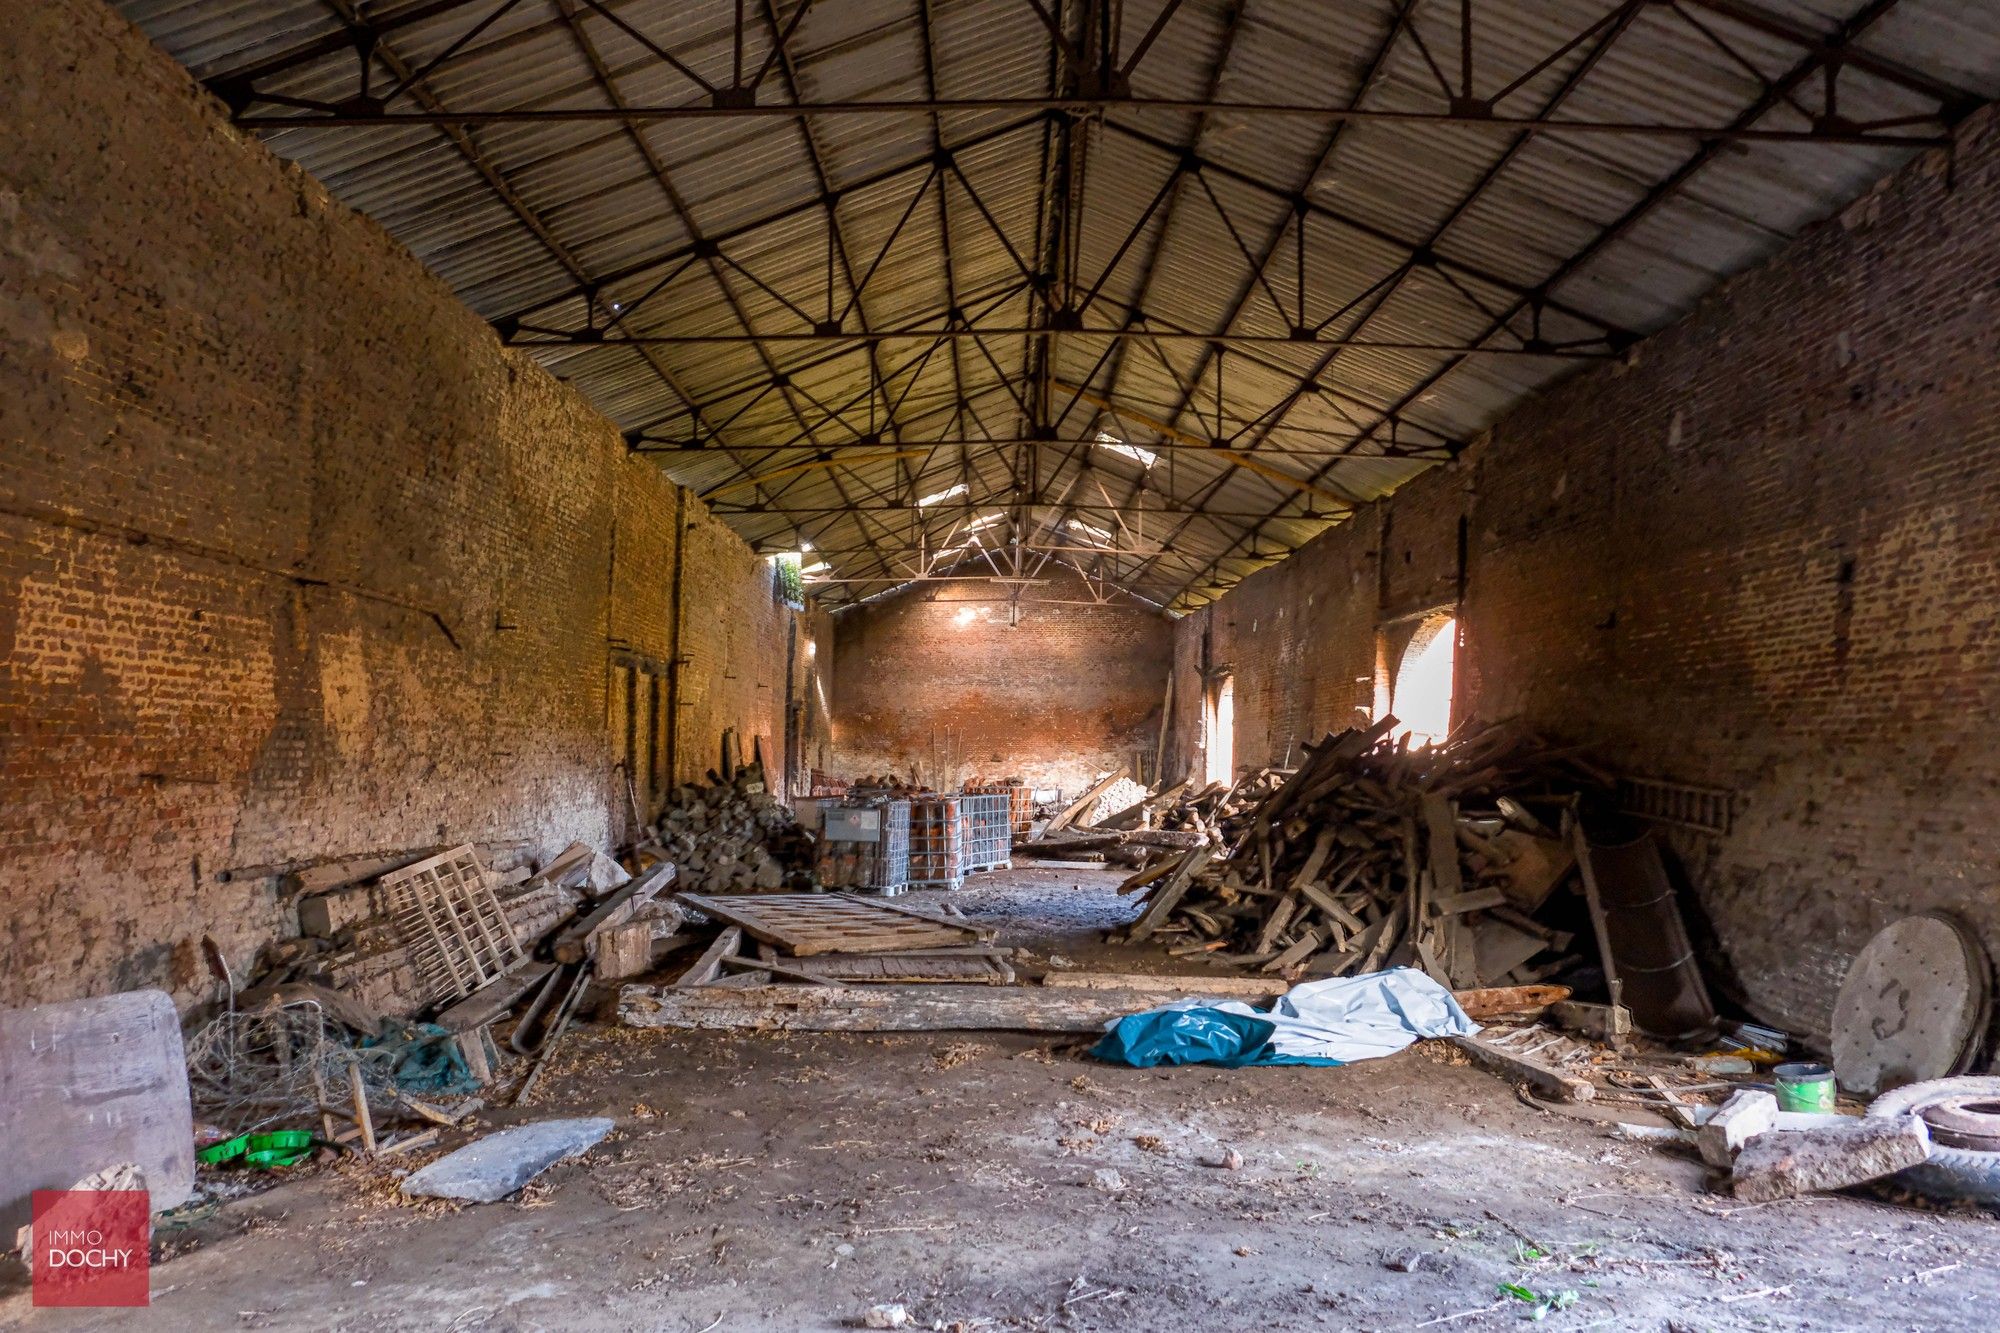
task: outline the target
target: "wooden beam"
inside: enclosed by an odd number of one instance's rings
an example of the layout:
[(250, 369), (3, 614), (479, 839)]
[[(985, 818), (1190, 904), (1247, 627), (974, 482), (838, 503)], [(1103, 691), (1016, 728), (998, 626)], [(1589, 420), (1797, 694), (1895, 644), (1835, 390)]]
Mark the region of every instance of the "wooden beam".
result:
[(1158, 1007), (1165, 998), (1161, 990), (1003, 987), (982, 985), (933, 984), (901, 986), (864, 986), (624, 987), (619, 995), (619, 1019), (627, 1026), (646, 1028), (829, 1031), (926, 1031), (979, 1030), (1096, 1033), (1117, 1018)]

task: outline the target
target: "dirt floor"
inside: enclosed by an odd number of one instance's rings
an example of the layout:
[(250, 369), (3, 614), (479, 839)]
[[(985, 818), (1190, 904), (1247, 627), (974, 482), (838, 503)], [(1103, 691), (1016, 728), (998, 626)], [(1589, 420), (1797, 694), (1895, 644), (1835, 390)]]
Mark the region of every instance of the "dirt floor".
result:
[[(1858, 1196), (1744, 1207), (1708, 1191), (1699, 1161), (1524, 1105), (1503, 1082), (1420, 1049), (1348, 1068), (1138, 1071), (1091, 1062), (1074, 1043), (1018, 1036), (693, 1035), (589, 1026), (570, 1038), (531, 1105), (489, 1115), (490, 1127), (547, 1116), (612, 1115), (619, 1128), (588, 1157), (556, 1167), (513, 1201), (476, 1207), (402, 1206), (384, 1168), (315, 1168), (164, 1236), (150, 1311), (32, 1311), (17, 1265), (0, 1272), (0, 1325), (76, 1329), (828, 1330), (859, 1327), (871, 1305), (899, 1301), (923, 1328), (1093, 1330), (1502, 1329), (1534, 1320), (1568, 1330), (1991, 1330), (2000, 1326), (2000, 1223)], [(1096, 933), (1129, 914), (1106, 873), (1066, 866), (988, 875), (953, 900), (1034, 956), (1129, 970), (1165, 959), (1104, 947)]]

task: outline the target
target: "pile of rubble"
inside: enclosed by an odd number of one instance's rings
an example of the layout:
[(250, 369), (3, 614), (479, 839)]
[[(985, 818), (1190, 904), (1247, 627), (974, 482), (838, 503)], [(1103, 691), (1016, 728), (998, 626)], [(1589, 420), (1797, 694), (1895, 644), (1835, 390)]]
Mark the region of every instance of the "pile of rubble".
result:
[(704, 785), (683, 784), (671, 792), (671, 802), (655, 824), (658, 846), (664, 858), (677, 864), (684, 889), (697, 892), (762, 892), (812, 890), (813, 841), (810, 834), (797, 823), (791, 808), (776, 799), (767, 789), (762, 764), (753, 762), (736, 767), (731, 775)]

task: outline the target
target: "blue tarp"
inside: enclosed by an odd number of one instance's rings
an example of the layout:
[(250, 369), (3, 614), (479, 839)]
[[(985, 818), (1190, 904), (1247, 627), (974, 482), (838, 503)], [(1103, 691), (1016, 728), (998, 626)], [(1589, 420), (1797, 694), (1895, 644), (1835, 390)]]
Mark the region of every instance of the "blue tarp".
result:
[(1091, 1053), (1102, 1060), (1139, 1067), (1207, 1063), (1228, 1067), (1293, 1064), (1332, 1066), (1394, 1053), (1420, 1038), (1471, 1034), (1478, 1031), (1447, 989), (1422, 972), (1405, 967), (1357, 977), (1329, 979), (1296, 986), (1267, 1012), (1233, 1001), (1211, 1004), (1189, 1000), (1115, 1020)]

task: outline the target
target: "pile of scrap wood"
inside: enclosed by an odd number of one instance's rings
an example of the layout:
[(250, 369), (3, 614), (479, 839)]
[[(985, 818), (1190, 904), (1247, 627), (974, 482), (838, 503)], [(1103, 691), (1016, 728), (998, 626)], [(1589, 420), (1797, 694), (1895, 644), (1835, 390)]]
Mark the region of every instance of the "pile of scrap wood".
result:
[(1579, 835), (1573, 813), (1580, 793), (1604, 789), (1608, 779), (1571, 752), (1554, 750), (1508, 725), (1464, 730), (1440, 746), (1415, 748), (1390, 740), (1394, 718), (1369, 728), (1327, 736), (1292, 770), (1259, 770), (1221, 792), (1211, 788), (1184, 799), (1164, 821), (1202, 838), (1201, 846), (1160, 856), (1127, 880), (1121, 891), (1147, 894), (1146, 908), (1125, 934), (1132, 941), (1164, 939), (1171, 953), (1291, 975), (1336, 976), (1408, 963), (1453, 988), (1529, 984), (1563, 971), (1576, 931), (1536, 919), (1575, 906), (1550, 899), (1575, 868)]
[(256, 984), (233, 996), (236, 1010), (248, 1012), (275, 1011), (310, 1002), (360, 1039), (374, 1039), (389, 1026), (420, 1021), (444, 1028), (476, 1081), (487, 1082), (501, 1053), (492, 1031), (525, 1004), (506, 1041), (517, 1054), (534, 1055), (566, 1023), (589, 979), (619, 980), (650, 968), (656, 941), (674, 935), (684, 916), (660, 895), (676, 878), (672, 863), (654, 862), (634, 877), (615, 861), (581, 844), (571, 844), (536, 871), (519, 862), (502, 872), (488, 867), (478, 848), (466, 844), (422, 857), (340, 862), (297, 872), (299, 935), (266, 949)]
[(712, 773), (710, 785), (679, 785), (655, 825), (657, 843), (664, 858), (677, 864), (684, 885), (691, 889), (716, 892), (771, 892), (812, 888), (812, 836), (797, 823), (791, 809), (768, 792), (762, 762), (732, 765), (726, 777)]
[(1160, 848), (1192, 848), (1210, 839), (1199, 827), (1166, 827), (1162, 816), (1184, 798), (1188, 783), (1150, 790), (1127, 778), (1122, 768), (1104, 774), (1026, 837), (1016, 837), (1015, 848), (1029, 855), (1053, 860), (1090, 861), (1118, 860), (1137, 865)]

